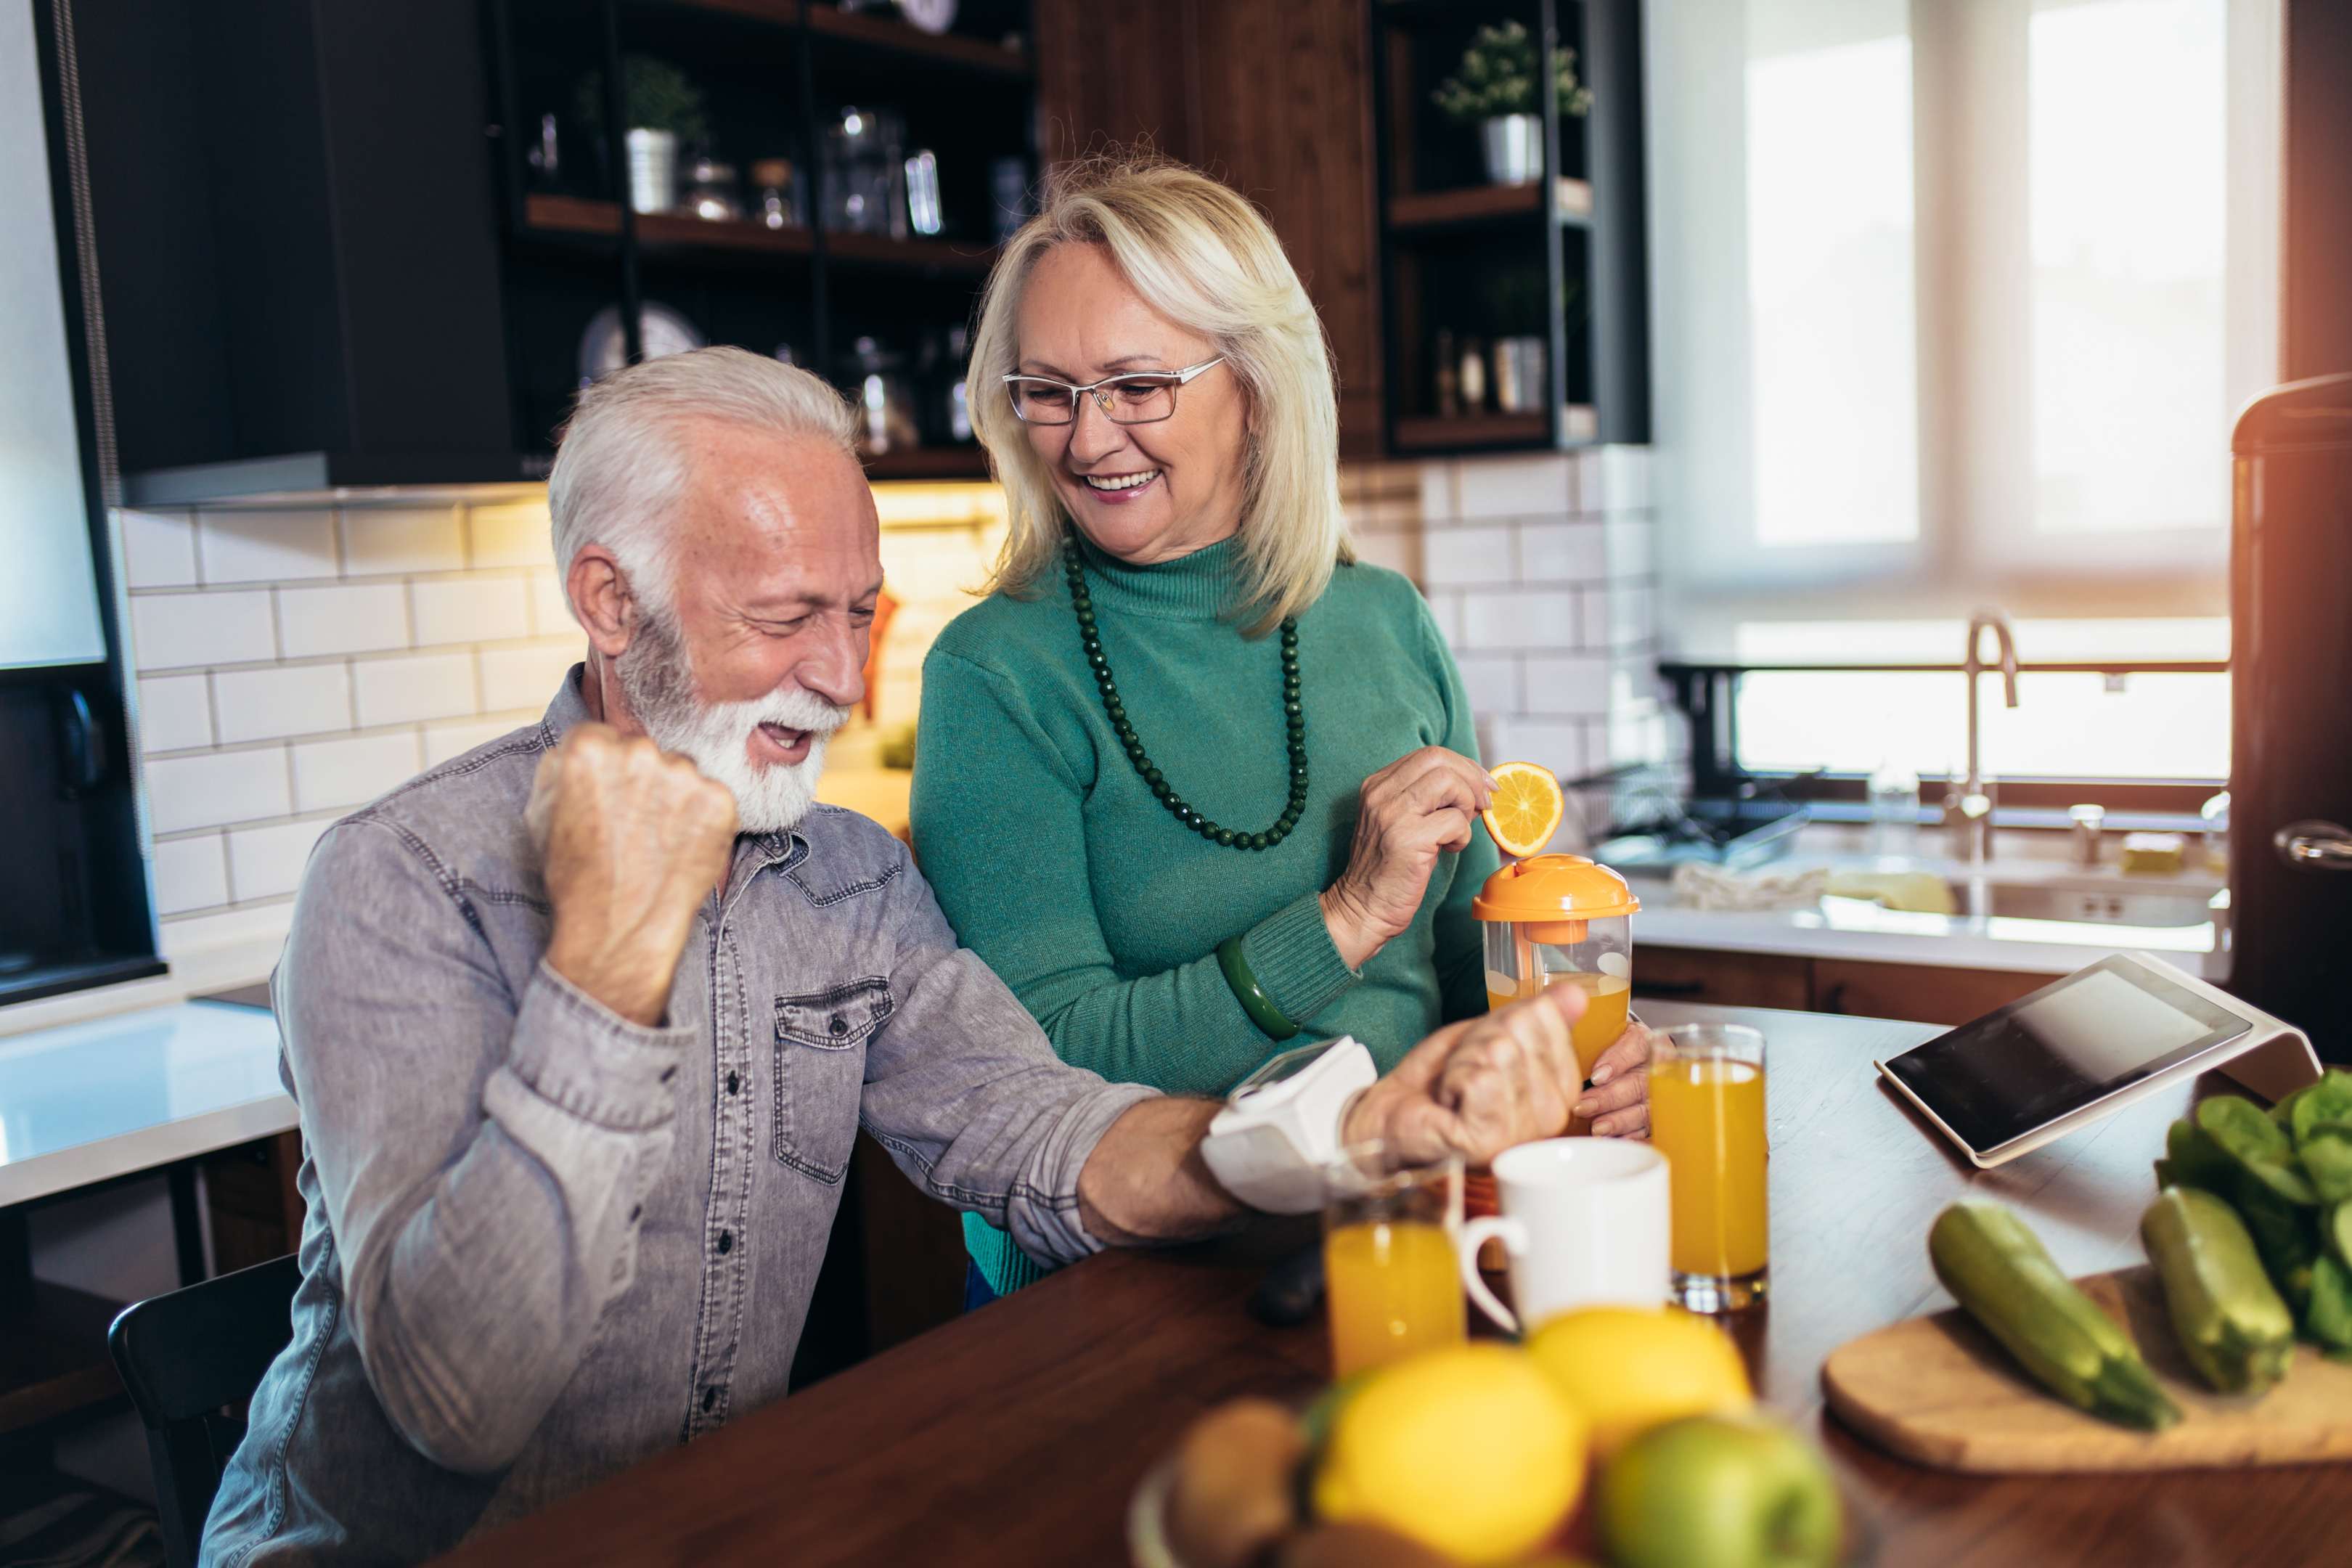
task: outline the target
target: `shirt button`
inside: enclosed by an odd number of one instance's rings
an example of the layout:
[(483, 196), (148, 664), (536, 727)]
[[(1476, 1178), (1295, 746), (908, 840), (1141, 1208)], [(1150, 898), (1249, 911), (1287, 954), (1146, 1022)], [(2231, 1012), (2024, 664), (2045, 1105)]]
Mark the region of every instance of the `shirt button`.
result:
[(718, 1392), (715, 1385), (705, 1387), (701, 1403), (701, 1409), (708, 1414), (713, 1407)]
[(840, 1016), (835, 1016), (831, 1018), (829, 1025), (829, 1033), (835, 1037), (840, 1037), (849, 1031), (845, 1018)]
[(731, 1251), (732, 1244), (731, 1232), (722, 1232), (718, 1243), (718, 1250), (723, 1255)]
[(730, 1071), (728, 1075), (726, 1081), (727, 1092), (730, 1095), (736, 1094), (739, 1090), (740, 1085), (740, 1079), (738, 1074)]

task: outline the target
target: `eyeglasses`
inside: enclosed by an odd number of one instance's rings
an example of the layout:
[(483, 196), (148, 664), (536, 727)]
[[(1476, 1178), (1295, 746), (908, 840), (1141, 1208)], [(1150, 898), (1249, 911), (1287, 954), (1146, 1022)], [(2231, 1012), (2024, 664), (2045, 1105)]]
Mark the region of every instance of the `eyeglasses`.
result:
[(1224, 359), (1221, 357), (1171, 373), (1130, 374), (1107, 378), (1087, 385), (1076, 385), (1045, 377), (1009, 374), (1000, 378), (1008, 386), (1014, 413), (1025, 423), (1040, 426), (1066, 426), (1075, 422), (1080, 397), (1088, 395), (1113, 424), (1134, 425), (1162, 421), (1173, 415), (1178, 389)]

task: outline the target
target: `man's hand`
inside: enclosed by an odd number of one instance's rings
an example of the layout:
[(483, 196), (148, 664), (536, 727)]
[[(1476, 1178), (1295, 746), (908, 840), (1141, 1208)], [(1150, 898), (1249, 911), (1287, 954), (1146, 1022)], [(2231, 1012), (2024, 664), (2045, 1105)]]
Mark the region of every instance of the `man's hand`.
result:
[(526, 814), (553, 910), (553, 929), (545, 958), (551, 969), (620, 1016), (649, 1027), (660, 1022), (695, 911), (727, 869), (737, 822), (734, 798), (725, 787), (703, 777), (690, 761), (662, 753), (651, 741), (593, 722), (575, 725), (539, 766)]
[(1501, 1011), (1446, 1026), (1427, 1037), (1356, 1102), (1342, 1131), (1346, 1142), (1378, 1138), (1389, 1142), (1407, 1163), (1423, 1163), (1456, 1152), (1472, 1165), (1484, 1165), (1507, 1147), (1564, 1131), (1581, 1092), (1581, 1079), (1569, 1027), (1585, 1008), (1581, 988), (1558, 985)]
[(1646, 1026), (1635, 1021), (1597, 1058), (1590, 1081), (1592, 1087), (1574, 1106), (1574, 1114), (1591, 1121), (1591, 1130), (1595, 1136), (1647, 1138), (1649, 1122), (1647, 1063), (1651, 1054), (1651, 1037)]

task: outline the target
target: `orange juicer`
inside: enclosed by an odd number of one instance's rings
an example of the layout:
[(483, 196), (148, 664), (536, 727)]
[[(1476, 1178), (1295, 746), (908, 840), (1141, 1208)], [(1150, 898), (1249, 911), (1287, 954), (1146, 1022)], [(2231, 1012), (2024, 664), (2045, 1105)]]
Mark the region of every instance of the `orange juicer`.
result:
[[(1570, 1030), (1580, 1069), (1588, 1080), (1599, 1057), (1622, 1033), (1628, 1024), (1632, 965), (1629, 919), (1641, 906), (1622, 875), (1583, 856), (1542, 855), (1504, 865), (1487, 879), (1473, 901), (1473, 914), (1484, 927), (1486, 980), (1491, 1011), (1557, 985), (1575, 985), (1585, 993), (1587, 1008)], [(1590, 1131), (1580, 1121), (1570, 1123), (1571, 1135)]]

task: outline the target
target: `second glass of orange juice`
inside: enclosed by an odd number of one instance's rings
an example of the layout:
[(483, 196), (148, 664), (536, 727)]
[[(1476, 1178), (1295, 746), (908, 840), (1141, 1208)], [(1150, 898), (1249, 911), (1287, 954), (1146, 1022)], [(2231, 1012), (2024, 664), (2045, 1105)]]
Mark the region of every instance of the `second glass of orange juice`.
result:
[(1687, 1025), (1654, 1036), (1648, 1072), (1651, 1142), (1669, 1161), (1674, 1289), (1685, 1308), (1699, 1313), (1739, 1310), (1766, 1297), (1769, 1253), (1764, 1039), (1754, 1028), (1730, 1025)]
[(1375, 1141), (1349, 1146), (1326, 1171), (1329, 1193), (1324, 1217), (1324, 1257), (1335, 1379), (1389, 1363), (1419, 1351), (1462, 1343), (1466, 1336), (1466, 1307), (1455, 1252), (1462, 1217), (1463, 1168), (1458, 1156), (1431, 1165), (1403, 1166), (1387, 1145)]

